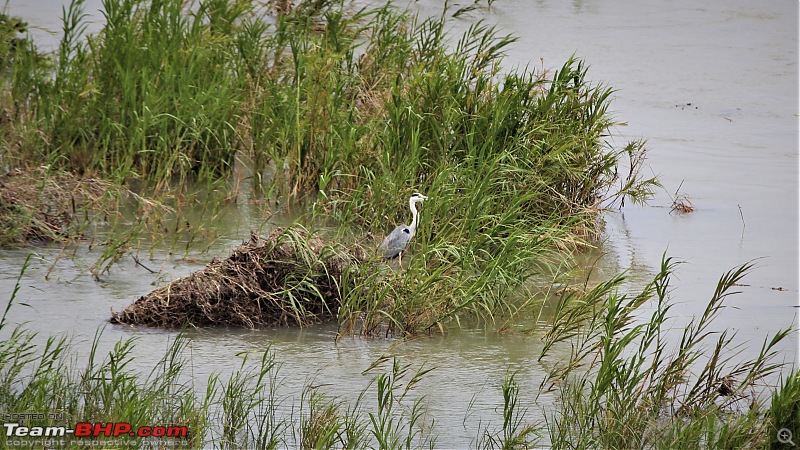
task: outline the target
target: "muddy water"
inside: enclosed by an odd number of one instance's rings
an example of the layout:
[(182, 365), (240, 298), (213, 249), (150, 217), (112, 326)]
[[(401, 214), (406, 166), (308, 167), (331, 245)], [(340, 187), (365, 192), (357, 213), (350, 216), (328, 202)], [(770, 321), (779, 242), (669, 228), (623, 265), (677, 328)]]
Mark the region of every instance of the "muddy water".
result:
[[(647, 138), (651, 156), (646, 171), (659, 174), (665, 187), (647, 207), (627, 206), (606, 216), (606, 240), (600, 274), (609, 275), (627, 269), (634, 287), (655, 273), (663, 252), (687, 262), (679, 267), (673, 297), (679, 304), (673, 326), (676, 331), (704, 308), (720, 274), (736, 265), (757, 259), (756, 267), (715, 326), (736, 331), (745, 358), (754, 354), (766, 336), (786, 326), (797, 327), (798, 301), (798, 3), (793, 1), (760, 2), (726, 1), (625, 2), (618, 0), (583, 2), (500, 0), (479, 14), (502, 31), (520, 37), (507, 56), (509, 65), (557, 68), (572, 54), (587, 60), (592, 78), (615, 87), (614, 115), (628, 125), (619, 127), (613, 139), (620, 144), (631, 138)], [(498, 388), (507, 369), (520, 370), (520, 382), (533, 390), (544, 374), (536, 359), (540, 344), (536, 337), (499, 335), (482, 330), (462, 330), (397, 345), (390, 341), (346, 339), (334, 345), (335, 330), (326, 326), (308, 329), (255, 332), (223, 330), (192, 333), (190, 363), (198, 380), (215, 371), (226, 372), (239, 365), (239, 351), (264, 349), (270, 344), (277, 354), (288, 409), (306, 383), (325, 384), (328, 392), (349, 396), (358, 394), (371, 378), (360, 373), (383, 352), (400, 355), (405, 362), (437, 368), (421, 384), (441, 447), (464, 447), (476, 436), (479, 424), (501, 424), (497, 409), (503, 402)], [(83, 250), (59, 262), (45, 280), (45, 276), (59, 249), (29, 248), (0, 253), (0, 293), (10, 292), (26, 255), (33, 250), (40, 255), (23, 279), (18, 301), (9, 315), (12, 323), (29, 322), (29, 327), (45, 334), (67, 333), (85, 348), (113, 309), (119, 310), (154, 286), (199, 268), (162, 253), (149, 263), (164, 271), (153, 276), (126, 259), (99, 283), (87, 275), (86, 267), (99, 255)], [(107, 349), (119, 338), (138, 336), (137, 363), (147, 370), (154, 363), (147, 355), (159, 354), (173, 333), (107, 326), (102, 342)], [(58, 30), (59, 0), (11, 0), (9, 13), (23, 16), (31, 25)], [(247, 236), (240, 220), (211, 247), (210, 255), (220, 255)], [(689, 198), (696, 210), (690, 214), (670, 213), (671, 197), (678, 191)], [(798, 361), (797, 335), (781, 345), (783, 359), (793, 365)], [(419, 1), (409, 5), (423, 14), (439, 14), (440, 1)], [(534, 422), (553, 399), (541, 398), (528, 414)], [(454, 31), (462, 29), (478, 15), (453, 23)], [(100, 3), (89, 1), (86, 10), (92, 12)], [(264, 220), (253, 216), (249, 220), (257, 226)]]

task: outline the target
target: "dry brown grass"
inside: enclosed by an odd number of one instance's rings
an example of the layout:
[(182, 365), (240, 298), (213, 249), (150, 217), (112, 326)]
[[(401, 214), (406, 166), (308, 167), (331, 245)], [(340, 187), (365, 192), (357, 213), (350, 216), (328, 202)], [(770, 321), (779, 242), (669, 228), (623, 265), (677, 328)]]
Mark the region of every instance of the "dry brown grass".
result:
[(205, 268), (186, 277), (179, 279), (140, 298), (123, 311), (113, 313), (110, 322), (170, 328), (220, 326), (241, 327), (255, 329), (289, 325), (306, 325), (335, 317), (341, 304), (341, 281), (347, 268), (363, 259), (363, 254), (355, 256), (342, 248), (325, 245), (321, 240), (301, 228), (278, 228), (266, 239), (251, 233), (251, 239), (237, 248), (224, 260), (213, 259)]
[(48, 174), (44, 167), (33, 169), (17, 169), (0, 176), (0, 244), (30, 241), (52, 241), (73, 237), (80, 232), (73, 226), (79, 212), (96, 208), (109, 190), (111, 182), (95, 179), (83, 179), (68, 173)]
[(693, 212), (695, 208), (693, 204), (689, 198), (685, 195), (681, 195), (676, 198), (673, 202), (670, 212), (677, 212), (682, 214), (689, 213)]

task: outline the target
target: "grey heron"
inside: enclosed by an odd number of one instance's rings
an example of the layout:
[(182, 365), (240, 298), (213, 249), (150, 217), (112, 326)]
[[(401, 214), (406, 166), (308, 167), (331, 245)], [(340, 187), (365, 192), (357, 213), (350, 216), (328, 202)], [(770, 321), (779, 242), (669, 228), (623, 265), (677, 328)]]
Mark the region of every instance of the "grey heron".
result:
[(415, 232), (418, 222), (418, 213), (416, 207), (416, 203), (422, 202), (429, 198), (419, 193), (413, 193), (409, 199), (409, 208), (411, 209), (412, 217), (411, 224), (407, 225), (403, 224), (396, 227), (383, 241), (379, 249), (383, 250), (383, 254), (386, 259), (390, 259), (396, 257), (400, 257), (400, 265), (402, 268), (402, 253), (407, 247)]

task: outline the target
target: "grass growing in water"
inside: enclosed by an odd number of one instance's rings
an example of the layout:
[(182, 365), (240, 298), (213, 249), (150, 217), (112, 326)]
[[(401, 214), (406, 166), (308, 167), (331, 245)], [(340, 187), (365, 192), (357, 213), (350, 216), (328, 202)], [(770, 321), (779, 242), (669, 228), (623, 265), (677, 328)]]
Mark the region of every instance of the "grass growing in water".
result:
[[(737, 363), (733, 336), (729, 331), (715, 332), (710, 325), (724, 307), (723, 302), (753, 266), (746, 264), (733, 269), (722, 276), (703, 314), (691, 320), (678, 340), (667, 338), (666, 326), (672, 305), (668, 298), (671, 276), (676, 264), (669, 258), (664, 258), (660, 271), (640, 293), (633, 295), (620, 293), (618, 287), (624, 278), (616, 277), (596, 287), (584, 298), (566, 294), (559, 303), (554, 320), (549, 328), (540, 360), (546, 360), (548, 349), (562, 341), (570, 342), (571, 350), (568, 360), (549, 363), (551, 376), (544, 382), (556, 390), (566, 408), (553, 415), (547, 426), (555, 442), (570, 442), (572, 448), (619, 448), (634, 445), (644, 448), (736, 448), (765, 446), (774, 439), (772, 420), (757, 393), (767, 378), (779, 371), (783, 365), (774, 361), (778, 355), (775, 346), (790, 334), (791, 327), (780, 331), (765, 340), (757, 359)], [(790, 382), (772, 398), (773, 407), (781, 410), (797, 399)], [(637, 319), (637, 313), (645, 304), (653, 308), (650, 318)], [(796, 370), (789, 378), (798, 378)]]
[[(585, 296), (565, 296), (548, 331), (541, 359), (549, 369), (549, 377), (539, 390), (556, 389), (558, 402), (544, 411), (545, 422), (532, 422), (525, 416), (533, 399), (523, 398), (513, 373), (502, 382), (503, 405), (497, 405), (503, 416), (497, 424), (488, 423), (472, 444), (477, 448), (526, 448), (547, 442), (555, 448), (628, 448), (719, 448), (766, 447), (775, 441), (777, 428), (798, 426), (798, 371), (789, 372), (770, 398), (756, 392), (767, 377), (781, 369), (773, 347), (788, 335), (787, 329), (766, 340), (760, 354), (753, 360), (734, 363), (730, 335), (712, 333), (710, 327), (732, 288), (750, 267), (744, 265), (723, 275), (704, 315), (689, 324), (676, 348), (668, 348), (664, 335), (671, 303), (666, 297), (674, 264), (666, 258), (660, 272), (639, 294), (618, 293), (621, 276), (597, 287)], [(104, 358), (99, 353), (100, 333), (95, 337), (85, 367), (78, 366), (69, 341), (51, 336), (42, 346), (33, 343), (34, 334), (18, 327), (0, 345), (0, 409), (18, 412), (62, 411), (69, 421), (129, 422), (134, 426), (158, 423), (189, 427), (188, 443), (193, 446), (274, 448), (299, 444), (316, 448), (414, 448), (436, 444), (435, 418), (426, 413), (424, 397), (412, 395), (433, 368), (412, 368), (397, 357), (382, 357), (363, 373), (373, 379), (356, 398), (328, 397), (315, 387), (306, 386), (299, 409), (287, 408), (286, 399), (277, 395), (279, 365), (274, 351), (238, 354), (242, 364), (226, 375), (212, 374), (205, 380), (193, 379), (184, 336), (177, 337), (148, 374), (131, 368), (135, 339), (120, 340)], [(572, 357), (555, 363), (550, 358), (552, 347), (563, 341), (572, 345)], [(650, 319), (637, 323), (635, 314), (643, 307), (653, 307)], [(148, 446), (148, 441), (133, 437), (137, 445)], [(65, 425), (54, 420), (37, 425)]]
[[(515, 315), (517, 306), (509, 293), (518, 292), (535, 275), (557, 270), (575, 249), (595, 243), (602, 207), (629, 198), (637, 202), (647, 197), (655, 181), (637, 176), (646, 150), (640, 140), (616, 148), (608, 139), (614, 124), (608, 110), (612, 89), (588, 81), (586, 64), (571, 58), (556, 72), (502, 71), (504, 51), (516, 41), (479, 22), (457, 39), (446, 34), (447, 15), (421, 20), (391, 6), (355, 11), (340, 1), (304, 2), (276, 16), (252, 1), (203, 0), (187, 6), (177, 1), (149, 2), (142, 0), (107, 1), (102, 4), (106, 21), (100, 33), (88, 37), (82, 0), (74, 0), (64, 12), (64, 35), (53, 58), (43, 60), (30, 42), (24, 51), (8, 52), (6, 107), (12, 118), (0, 137), (9, 144), (0, 159), (16, 165), (46, 164), (49, 168), (102, 176), (120, 183), (134, 184), (175, 211), (155, 214), (139, 204), (133, 226), (114, 227), (105, 240), (104, 251), (92, 267), (95, 277), (131, 251), (183, 230), (183, 213), (196, 202), (214, 218), (234, 180), (249, 176), (259, 195), (284, 202), (303, 201), (307, 206), (309, 227), (320, 217), (339, 226), (334, 239), (351, 239), (353, 231), (380, 236), (407, 217), (403, 202), (413, 190), (429, 194), (406, 274), (388, 273), (366, 265), (343, 286), (340, 322), (343, 332), (412, 334), (444, 326), (466, 313), (488, 320)], [(192, 240), (207, 223), (202, 219), (180, 235)], [(207, 200), (191, 194), (198, 184), (208, 192), (224, 192)]]
[(417, 189), (438, 197), (443, 205), (434, 211), (438, 217), (456, 216), (454, 222), (437, 224), (432, 233), (453, 239), (486, 229), (495, 237), (534, 226), (561, 226), (590, 233), (596, 227), (591, 222), (600, 203), (625, 194), (637, 199), (647, 194), (649, 183), (631, 175), (620, 191), (610, 194), (621, 158), (631, 156), (634, 163), (644, 150), (641, 141), (617, 149), (604, 141), (612, 124), (607, 111), (611, 89), (590, 85), (582, 62), (570, 60), (550, 78), (547, 73), (501, 72), (503, 51), (515, 41), (480, 23), (470, 28), (453, 48), (445, 31), (446, 17), (418, 20), (390, 6), (355, 13), (339, 2), (303, 2), (286, 14), (274, 16), (250, 1), (203, 0), (188, 8), (178, 1), (150, 2), (131, 0), (103, 3), (106, 24), (98, 35), (86, 36), (82, 1), (76, 0), (64, 11), (64, 32), (59, 49), (46, 66), (32, 45), (5, 57), (12, 61), (5, 81), (10, 87), (5, 107), (13, 118), (1, 136), (8, 145), (1, 159), (11, 164), (45, 164), (83, 174), (97, 174), (123, 183), (141, 179), (153, 197), (175, 186), (206, 182), (209, 190), (223, 188), (238, 161), (257, 186), (283, 199), (306, 198), (347, 228), (357, 224), (375, 232), (398, 218), (397, 205), (407, 193)]
[[(563, 255), (554, 252), (591, 243), (600, 206), (627, 196), (641, 200), (653, 183), (636, 177), (644, 147), (638, 140), (616, 149), (605, 140), (613, 124), (607, 112), (611, 90), (587, 82), (585, 64), (571, 60), (555, 73), (501, 72), (503, 50), (514, 41), (479, 23), (450, 47), (443, 19), (416, 20), (390, 7), (351, 13), (337, 3), (307, 2), (277, 18), (254, 14), (254, 2), (208, 0), (186, 11), (179, 2), (124, 1), (104, 3), (107, 23), (101, 34), (87, 38), (80, 0), (65, 11), (63, 40), (53, 59), (42, 58), (29, 41), (14, 40), (18, 29), (2, 34), (3, 92), (2, 161), (4, 165), (45, 165), (123, 182), (139, 181), (156, 195), (200, 181), (210, 190), (223, 189), (238, 160), (271, 198), (308, 200), (313, 215), (333, 216), (347, 231), (354, 225), (378, 235), (404, 218), (404, 197), (419, 189), (436, 200), (426, 203), (408, 272), (385, 275), (366, 266), (345, 289), (342, 329), (368, 333), (379, 329), (405, 334), (430, 329), (467, 311), (488, 318), (515, 313), (509, 294)], [(700, 375), (693, 378), (688, 368), (700, 360), (699, 345), (710, 336), (703, 332), (738, 272), (725, 281), (706, 315), (688, 331), (675, 357), (667, 356), (658, 332), (669, 308), (661, 304), (649, 326), (631, 326), (631, 315), (654, 291), (661, 302), (669, 270), (664, 270), (643, 295), (628, 298), (611, 292), (621, 279), (614, 279), (590, 293), (583, 305), (571, 296), (562, 302), (548, 343), (578, 338), (574, 357), (554, 371), (553, 380), (560, 380), (563, 405), (547, 425), (555, 446), (627, 445), (641, 438), (644, 446), (763, 444), (771, 421), (796, 407), (796, 371), (773, 400), (772, 420), (751, 412), (729, 416), (711, 397), (732, 373), (739, 380), (727, 388), (738, 396), (776, 367), (767, 363), (774, 341), (765, 343), (763, 359), (723, 371), (722, 351), (731, 337), (723, 334)], [(269, 393), (261, 387), (275, 367), (267, 352), (254, 372), (243, 367), (227, 381), (211, 378), (205, 395), (194, 391), (174, 377), (183, 369), (177, 342), (150, 377), (129, 371), (131, 343), (121, 342), (102, 363), (93, 357), (83, 372), (67, 359), (68, 343), (52, 337), (43, 348), (34, 347), (24, 329), (0, 345), (2, 407), (10, 411), (43, 411), (65, 408), (77, 417), (141, 423), (142, 418), (188, 424), (195, 432), (193, 444), (271, 446), (282, 441), (296, 423), (272, 419)], [(310, 397), (311, 416), (297, 434), (314, 446), (402, 444), (414, 433), (415, 414), (397, 420), (393, 394), (399, 372), (376, 379), (382, 410), (364, 414)], [(501, 433), (487, 433), (487, 446), (512, 446), (526, 440), (528, 427), (516, 421), (513, 380), (506, 380), (506, 420)], [(106, 261), (112, 261), (133, 246), (139, 230), (110, 237)], [(603, 355), (583, 374), (574, 370), (592, 354)], [(631, 176), (618, 180), (619, 167), (627, 157)], [(567, 424), (564, 419), (577, 412), (585, 420)], [(681, 419), (662, 411), (674, 406)], [(68, 395), (53, 399), (53, 388)], [(189, 200), (175, 196), (179, 207)]]

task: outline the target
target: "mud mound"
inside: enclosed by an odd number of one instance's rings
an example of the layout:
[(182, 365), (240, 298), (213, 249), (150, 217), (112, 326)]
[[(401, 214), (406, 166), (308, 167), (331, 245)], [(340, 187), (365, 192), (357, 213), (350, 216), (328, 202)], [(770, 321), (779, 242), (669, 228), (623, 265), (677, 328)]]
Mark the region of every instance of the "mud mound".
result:
[(276, 229), (268, 238), (263, 239), (252, 233), (250, 241), (242, 244), (225, 260), (212, 260), (205, 268), (186, 277), (179, 279), (140, 298), (123, 311), (113, 313), (109, 322), (167, 328), (225, 326), (258, 329), (281, 325), (305, 325), (335, 317), (341, 302), (339, 286), (343, 275), (350, 265), (358, 263), (361, 259), (339, 247), (324, 245), (321, 240), (298, 228)]

